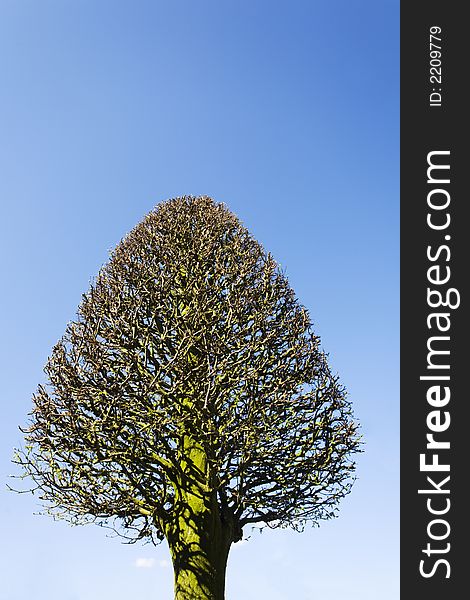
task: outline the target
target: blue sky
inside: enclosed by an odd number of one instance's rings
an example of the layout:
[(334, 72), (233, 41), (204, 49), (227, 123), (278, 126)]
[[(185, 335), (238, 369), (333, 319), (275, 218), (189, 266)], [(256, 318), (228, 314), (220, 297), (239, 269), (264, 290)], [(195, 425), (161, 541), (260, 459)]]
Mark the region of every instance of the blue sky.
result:
[(227, 599), (316, 600), (390, 600), (398, 598), (398, 401), (399, 9), (398, 0), (248, 1), (221, 1), (0, 0), (0, 193), (3, 221), (0, 239), (3, 289), (0, 302), (2, 392), (0, 509), (3, 529), (0, 565), (3, 577), (0, 600), (126, 600), (130, 597), (172, 599), (172, 575), (166, 546), (124, 546), (97, 527), (73, 528), (33, 514), (38, 508), (34, 497), (9, 494), (5, 488), (13, 448), (22, 442), (17, 426), (24, 423), (48, 353), (74, 315), (81, 296), (115, 244), (159, 201), (182, 194), (206, 194), (227, 204), (283, 266), (299, 298), (309, 309), (332, 365), (348, 390), (367, 445), (358, 462), (358, 482), (341, 506), (339, 518), (302, 534), (268, 530), (233, 548), (228, 566)]

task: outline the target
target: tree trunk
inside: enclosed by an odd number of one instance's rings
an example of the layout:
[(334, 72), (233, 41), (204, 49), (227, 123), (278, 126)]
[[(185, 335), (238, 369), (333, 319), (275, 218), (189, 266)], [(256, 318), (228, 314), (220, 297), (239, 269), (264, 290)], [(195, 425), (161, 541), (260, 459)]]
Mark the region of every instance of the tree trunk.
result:
[(166, 536), (173, 562), (175, 589), (175, 600), (224, 600), (226, 566), (231, 543), (242, 536), (236, 529), (232, 514), (222, 515), (205, 451), (202, 444), (186, 433), (184, 437), (183, 451), (180, 462), (181, 468), (181, 478), (175, 488), (175, 499), (172, 517), (166, 527)]
[(226, 566), (230, 547), (232, 542), (232, 529), (229, 525), (222, 522), (215, 497), (211, 498), (199, 494), (187, 493), (184, 496), (182, 509), (176, 523), (166, 532), (173, 563), (174, 572), (175, 600), (224, 600)]

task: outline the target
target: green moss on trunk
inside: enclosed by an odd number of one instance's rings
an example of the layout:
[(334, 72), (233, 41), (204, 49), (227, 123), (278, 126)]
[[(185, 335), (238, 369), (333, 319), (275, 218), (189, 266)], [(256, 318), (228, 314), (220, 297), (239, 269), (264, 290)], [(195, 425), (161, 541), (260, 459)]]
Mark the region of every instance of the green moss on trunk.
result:
[(174, 517), (167, 529), (166, 535), (173, 561), (175, 588), (175, 600), (224, 600), (226, 563), (233, 537), (231, 525), (223, 521), (218, 505), (216, 493), (210, 484), (210, 474), (206, 455), (201, 445), (190, 436), (185, 434), (181, 464), (183, 476), (175, 491), (177, 495)]
[(224, 600), (226, 566), (230, 544), (228, 530), (222, 526), (219, 515), (209, 510), (197, 511), (200, 504), (200, 498), (187, 498), (187, 508), (179, 518), (177, 531), (168, 537), (173, 562), (175, 589), (175, 600)]

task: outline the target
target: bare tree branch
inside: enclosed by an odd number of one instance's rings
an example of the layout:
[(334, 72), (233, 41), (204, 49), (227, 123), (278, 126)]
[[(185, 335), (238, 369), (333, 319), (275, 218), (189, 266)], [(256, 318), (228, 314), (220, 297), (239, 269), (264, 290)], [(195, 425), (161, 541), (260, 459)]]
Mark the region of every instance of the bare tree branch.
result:
[(263, 522), (272, 527), (301, 527), (335, 515), (338, 501), (349, 492), (354, 479), (353, 454), (359, 450), (359, 438), (344, 388), (330, 371), (318, 338), (313, 332), (307, 310), (297, 300), (280, 268), (225, 206), (205, 197), (182, 197), (161, 204), (121, 241), (81, 302), (76, 320), (67, 326), (64, 337), (55, 345), (46, 367), (48, 386), (39, 386), (26, 435), (26, 448), (18, 452), (17, 461), (34, 481), (48, 512), (73, 523), (95, 522), (113, 528), (127, 539), (160, 540), (170, 532), (190, 482), (198, 484), (201, 494), (214, 494), (222, 521), (232, 523), (232, 537), (239, 540), (243, 525)]

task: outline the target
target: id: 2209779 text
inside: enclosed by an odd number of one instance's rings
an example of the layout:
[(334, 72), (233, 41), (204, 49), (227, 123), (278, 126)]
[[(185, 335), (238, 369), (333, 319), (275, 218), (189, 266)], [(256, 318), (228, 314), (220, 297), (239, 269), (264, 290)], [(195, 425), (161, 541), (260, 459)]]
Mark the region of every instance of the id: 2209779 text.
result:
[(442, 73), (441, 64), (442, 48), (441, 44), (442, 40), (441, 35), (441, 27), (437, 26), (431, 26), (429, 30), (429, 80), (432, 86), (430, 95), (429, 96), (429, 105), (432, 107), (440, 107), (442, 103), (442, 90), (441, 86), (442, 82)]

